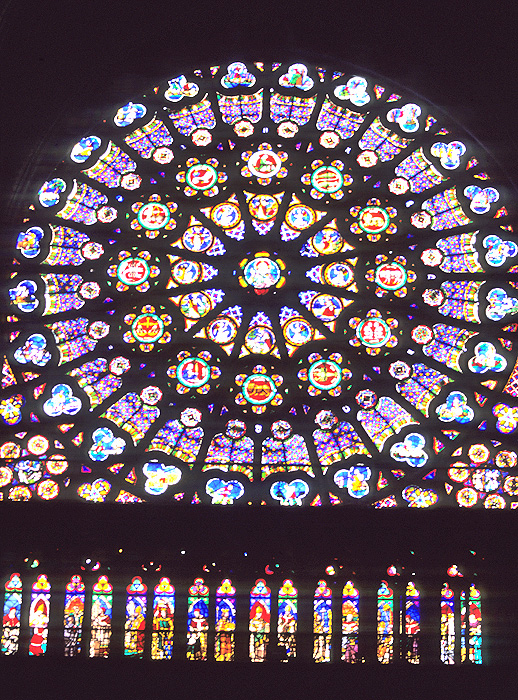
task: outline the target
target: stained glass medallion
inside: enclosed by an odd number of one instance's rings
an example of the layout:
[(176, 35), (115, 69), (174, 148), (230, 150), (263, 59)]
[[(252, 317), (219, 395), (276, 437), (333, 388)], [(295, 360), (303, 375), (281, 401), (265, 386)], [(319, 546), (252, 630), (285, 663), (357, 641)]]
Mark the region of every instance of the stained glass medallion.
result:
[(426, 508), (440, 506), (518, 508), (518, 457), (513, 445), (518, 424), (518, 371), (516, 339), (518, 249), (513, 228), (514, 206), (508, 186), (497, 178), (486, 153), (432, 106), (368, 77), (301, 64), (233, 64), (173, 76), (115, 111), (79, 139), (47, 181), (35, 183), (34, 198), (14, 239), (14, 257), (7, 299), (9, 344), (3, 357), (0, 417), (6, 432), (0, 447), (0, 496), (9, 500), (162, 501), (218, 504), (355, 505)]

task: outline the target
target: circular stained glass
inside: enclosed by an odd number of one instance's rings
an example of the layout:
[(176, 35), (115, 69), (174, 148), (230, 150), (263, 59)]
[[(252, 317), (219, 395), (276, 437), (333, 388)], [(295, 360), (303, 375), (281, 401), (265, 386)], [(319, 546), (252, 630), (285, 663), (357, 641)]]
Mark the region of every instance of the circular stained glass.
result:
[(358, 337), (363, 344), (369, 347), (376, 348), (383, 346), (387, 343), (391, 335), (391, 331), (388, 325), (381, 319), (366, 319), (361, 322), (358, 327), (356, 332)]
[(242, 502), (292, 505), (367, 504), (374, 507), (518, 508), (516, 435), (518, 431), (518, 246), (515, 201), (481, 146), (429, 104), (389, 83), (343, 68), (288, 64), (246, 63), (246, 85), (225, 65), (194, 68), (181, 76), (191, 91), (170, 100), (174, 74), (144, 97), (135, 96), (130, 109), (119, 104), (98, 129), (88, 126), (55, 170), (33, 184), (34, 200), (28, 203), (13, 241), (15, 262), (8, 288), (8, 345), (3, 362), (0, 419), (9, 435), (0, 446), (0, 494), (4, 500), (62, 500), (199, 502), (209, 502), (206, 464), (213, 479), (233, 471), (244, 488)]
[(395, 263), (384, 263), (377, 268), (375, 274), (375, 279), (378, 285), (384, 289), (394, 291), (403, 287), (407, 280), (407, 273), (405, 269), (401, 264)]
[(281, 274), (279, 266), (275, 261), (268, 258), (264, 258), (260, 257), (248, 262), (244, 269), (244, 277), (247, 283), (256, 289), (266, 289), (274, 285), (279, 281)]
[(132, 325), (132, 333), (137, 341), (143, 343), (153, 343), (160, 339), (164, 331), (164, 323), (156, 314), (146, 313), (136, 317)]
[(388, 212), (384, 209), (378, 206), (368, 206), (361, 210), (358, 217), (358, 222), (361, 229), (368, 233), (379, 233), (384, 231), (389, 226), (390, 220)]
[(343, 175), (336, 167), (330, 166), (321, 166), (314, 171), (311, 177), (311, 183), (318, 192), (327, 193), (333, 193), (339, 191), (343, 184)]
[(176, 370), (176, 376), (179, 382), (185, 386), (191, 388), (197, 388), (206, 384), (210, 377), (210, 366), (203, 359), (196, 357), (188, 357), (181, 361)]
[(265, 194), (261, 194), (253, 197), (249, 204), (249, 210), (251, 215), (256, 219), (260, 221), (267, 221), (275, 217), (278, 211), (279, 204), (276, 198), (271, 195)]
[(271, 378), (262, 374), (254, 374), (247, 378), (244, 383), (242, 388), (242, 392), (246, 400), (252, 404), (261, 405), (269, 403), (274, 397), (277, 391), (275, 384)]
[(253, 176), (260, 178), (272, 178), (278, 173), (282, 165), (281, 159), (277, 153), (267, 150), (260, 150), (253, 153), (248, 160), (248, 167)]
[(146, 261), (140, 258), (127, 258), (120, 263), (117, 269), (117, 275), (120, 281), (131, 286), (136, 286), (141, 284), (146, 281), (150, 273), (149, 267)]
[(218, 173), (214, 167), (208, 164), (200, 164), (202, 163), (193, 165), (189, 168), (186, 174), (186, 183), (195, 190), (202, 191), (212, 188), (217, 181), (218, 177)]
[(340, 366), (335, 362), (328, 360), (320, 360), (315, 362), (310, 366), (308, 374), (309, 380), (316, 388), (323, 390), (333, 389), (340, 384), (342, 376), (342, 371)]
[(149, 230), (157, 230), (165, 226), (169, 222), (170, 216), (170, 211), (166, 206), (157, 202), (150, 202), (140, 208), (137, 215), (138, 221), (143, 227)]

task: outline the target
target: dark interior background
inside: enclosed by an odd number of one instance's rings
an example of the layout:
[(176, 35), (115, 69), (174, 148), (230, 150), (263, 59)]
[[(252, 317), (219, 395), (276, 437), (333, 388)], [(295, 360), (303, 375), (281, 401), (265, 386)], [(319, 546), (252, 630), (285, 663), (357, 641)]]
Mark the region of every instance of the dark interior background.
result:
[[(88, 0), (82, 3), (47, 0), (23, 2), (3, 2), (0, 17), (1, 124), (1, 179), (2, 255), (13, 244), (24, 206), (35, 193), (33, 182), (45, 177), (64, 154), (63, 146), (101, 118), (105, 109), (132, 98), (155, 81), (203, 63), (220, 64), (234, 60), (306, 60), (338, 67), (348, 63), (398, 82), (445, 110), (491, 151), (502, 173), (515, 184), (518, 180), (516, 5), (511, 3), (393, 2), (326, 0), (313, 3), (288, 0), (189, 2)], [(479, 696), (486, 687), (492, 693), (511, 680), (518, 618), (514, 598), (518, 530), (516, 513), (447, 511), (425, 513), (307, 509), (289, 513), (283, 509), (151, 508), (136, 506), (100, 508), (77, 505), (13, 503), (0, 507), (1, 566), (18, 564), (28, 552), (37, 552), (49, 570), (69, 566), (71, 574), (81, 558), (95, 552), (109, 561), (121, 547), (127, 554), (118, 571), (133, 570), (140, 562), (160, 557), (176, 570), (197, 575), (208, 555), (225, 571), (233, 567), (245, 577), (264, 576), (264, 565), (278, 561), (280, 570), (314, 580), (336, 556), (352, 571), (380, 577), (391, 562), (418, 568), (428, 576), (441, 578), (445, 564), (458, 563), (479, 576), (493, 597), (493, 633), (501, 638), (494, 655), (495, 668), (457, 670), (444, 680), (444, 688), (459, 689), (458, 697)], [(189, 697), (295, 696), (318, 697), (345, 687), (354, 688), (364, 697), (424, 696), (436, 677), (421, 669), (392, 670), (376, 668), (367, 669), (308, 669), (303, 673), (280, 669), (200, 671), (153, 668), (153, 675), (126, 664), (77, 673), (61, 663), (32, 658), (30, 669), (20, 661), (9, 667), (3, 658), (2, 679), (23, 699), (49, 691), (49, 697), (67, 697), (84, 692), (86, 697), (159, 697), (189, 692)], [(191, 554), (187, 559), (177, 557), (182, 548)], [(391, 678), (386, 691), (380, 687)]]

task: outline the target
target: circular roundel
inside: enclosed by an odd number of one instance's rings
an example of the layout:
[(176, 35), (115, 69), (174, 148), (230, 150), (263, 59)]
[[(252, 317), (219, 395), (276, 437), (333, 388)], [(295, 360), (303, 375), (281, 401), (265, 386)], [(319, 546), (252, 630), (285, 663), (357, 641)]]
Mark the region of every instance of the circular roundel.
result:
[(379, 233), (384, 231), (389, 226), (390, 220), (388, 212), (383, 208), (379, 206), (368, 206), (361, 210), (358, 217), (358, 224), (363, 231), (370, 233)]
[(127, 258), (120, 263), (117, 269), (117, 275), (120, 281), (126, 285), (135, 286), (142, 284), (148, 279), (150, 273), (149, 266), (145, 260), (140, 258)]
[(217, 181), (218, 177), (218, 174), (216, 170), (212, 165), (199, 163), (191, 166), (186, 173), (186, 183), (195, 190), (202, 191), (212, 188)]
[(162, 228), (169, 222), (170, 216), (170, 211), (166, 206), (158, 202), (150, 202), (141, 207), (137, 215), (138, 221), (145, 229), (154, 230)]
[(197, 388), (203, 386), (209, 380), (211, 372), (210, 367), (206, 361), (198, 357), (188, 357), (181, 361), (177, 368), (176, 377), (181, 384), (189, 388)]
[(243, 394), (246, 400), (253, 404), (267, 404), (273, 399), (277, 391), (275, 384), (271, 378), (262, 374), (255, 374), (247, 377), (243, 385)]
[(342, 369), (337, 363), (330, 360), (318, 360), (311, 365), (308, 373), (309, 381), (317, 388), (323, 390), (333, 389), (340, 384), (342, 376)]
[(149, 313), (145, 313), (136, 317), (132, 325), (132, 332), (136, 340), (142, 343), (153, 343), (162, 337), (164, 330), (164, 324), (161, 318), (155, 314)]
[(260, 178), (272, 178), (278, 173), (282, 166), (282, 161), (278, 154), (272, 151), (266, 150), (258, 150), (251, 155), (248, 161), (248, 167), (253, 176)]
[(393, 262), (391, 263), (384, 263), (378, 266), (375, 275), (375, 281), (382, 289), (395, 291), (403, 287), (407, 280), (407, 272), (404, 266), (398, 263)]
[(227, 65), (197, 66), (114, 108), (100, 125), (88, 125), (56, 169), (26, 189), (38, 193), (28, 204), (12, 242), (14, 262), (6, 299), (9, 344), (3, 358), (0, 420), (10, 437), (0, 444), (0, 497), (4, 500), (170, 501), (193, 502), (205, 489), (207, 468), (217, 480), (238, 472), (243, 502), (294, 505), (366, 504), (376, 507), (518, 508), (518, 434), (518, 317), (516, 203), (479, 145), (425, 101), (388, 82), (341, 67), (289, 63), (249, 63), (239, 75)]
[(276, 198), (271, 195), (265, 194), (258, 194), (253, 197), (249, 203), (249, 210), (252, 217), (259, 221), (268, 221), (276, 216), (279, 208), (279, 204)]
[(278, 264), (275, 261), (268, 258), (256, 258), (248, 263), (244, 269), (244, 278), (249, 285), (257, 289), (265, 289), (274, 285), (278, 282), (281, 276), (281, 271)]

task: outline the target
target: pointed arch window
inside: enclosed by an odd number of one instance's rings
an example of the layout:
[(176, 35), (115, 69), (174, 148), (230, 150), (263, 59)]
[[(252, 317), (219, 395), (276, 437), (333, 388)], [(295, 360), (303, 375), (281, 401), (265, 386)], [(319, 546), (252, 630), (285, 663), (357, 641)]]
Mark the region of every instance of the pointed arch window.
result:
[(313, 650), (313, 660), (318, 663), (331, 661), (332, 614), (332, 592), (325, 580), (319, 580), (314, 595), (313, 618), (313, 635), (314, 639)]
[(175, 597), (175, 589), (168, 578), (164, 576), (154, 588), (153, 613), (153, 627), (151, 649), (151, 658), (156, 660), (172, 658), (174, 629)]
[(91, 619), (91, 632), (90, 649), (89, 653), (90, 657), (108, 657), (109, 653), (112, 630), (113, 596), (113, 588), (106, 576), (101, 575), (93, 586), (92, 596)]
[(455, 598), (454, 591), (449, 587), (448, 583), (444, 583), (441, 592), (441, 662), (448, 665), (453, 665), (455, 661)]
[(45, 654), (47, 649), (48, 630), (50, 613), (51, 587), (46, 574), (40, 574), (32, 587), (31, 604), (29, 614), (29, 626), (31, 634), (29, 649), (29, 656), (41, 656)]
[(420, 624), (420, 592), (411, 580), (407, 585), (406, 589), (405, 612), (405, 641), (406, 647), (404, 656), (409, 663), (418, 664), (420, 661), (419, 646)]
[(13, 573), (5, 584), (4, 589), (4, 599), (2, 633), (1, 646), (1, 653), (5, 655), (10, 655), (14, 654), (18, 651), (21, 623), (22, 589), (22, 582), (19, 573)]
[(64, 606), (64, 656), (77, 656), (81, 651), (81, 644), (83, 632), (83, 624), (85, 601), (85, 586), (80, 575), (73, 575), (66, 587)]
[(476, 664), (482, 664), (482, 622), (481, 595), (479, 590), (471, 583), (467, 596), (465, 591), (461, 592), (460, 600), (461, 612), (461, 663), (470, 662)]
[(265, 579), (258, 579), (255, 584), (250, 593), (249, 632), (250, 630), (249, 645), (249, 653), (251, 661), (256, 662), (262, 662), (265, 660), (269, 641), (271, 613), (271, 590), (266, 584)]
[(235, 648), (236, 608), (236, 591), (230, 579), (224, 579), (216, 591), (215, 628), (216, 633), (215, 644), (214, 657), (216, 661), (233, 661)]
[(394, 596), (393, 591), (388, 585), (386, 581), (382, 581), (380, 588), (378, 589), (377, 610), (377, 657), (379, 662), (383, 664), (391, 663), (393, 661), (394, 645)]
[(147, 606), (147, 587), (142, 581), (141, 577), (133, 577), (132, 583), (127, 587), (126, 613), (124, 647), (124, 654), (128, 656), (133, 656), (142, 657), (144, 652), (145, 636), (145, 626)]
[(350, 663), (355, 663), (359, 661), (358, 654), (359, 616), (359, 593), (351, 581), (347, 581), (343, 589), (342, 602), (342, 637), (341, 660)]
[(294, 586), (292, 580), (286, 579), (279, 590), (278, 601), (278, 623), (277, 627), (278, 635), (278, 643), (285, 648), (287, 658), (296, 658), (296, 638), (298, 622), (298, 591)]
[(187, 648), (187, 658), (190, 660), (207, 660), (207, 641), (209, 625), (208, 621), (209, 615), (209, 588), (206, 586), (203, 578), (195, 578), (193, 585), (189, 588), (188, 607), (188, 625)]

